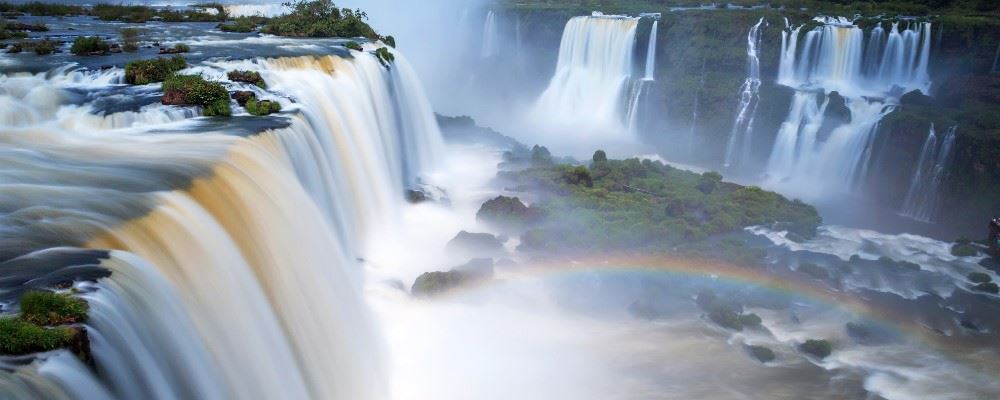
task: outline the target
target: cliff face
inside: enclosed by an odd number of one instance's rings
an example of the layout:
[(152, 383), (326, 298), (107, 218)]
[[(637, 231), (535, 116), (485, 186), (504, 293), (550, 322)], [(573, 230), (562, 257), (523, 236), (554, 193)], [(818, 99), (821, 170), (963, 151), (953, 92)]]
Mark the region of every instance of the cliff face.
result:
[[(793, 24), (808, 23), (817, 12), (768, 9), (724, 9), (671, 11), (667, 6), (644, 6), (643, 12), (662, 12), (657, 38), (655, 81), (647, 84), (642, 103), (648, 117), (639, 122), (647, 140), (659, 146), (662, 154), (675, 159), (719, 169), (739, 103), (739, 88), (746, 76), (748, 30), (762, 17), (767, 21), (761, 32), (759, 59), (761, 71), (760, 101), (753, 127), (752, 158), (744, 174), (757, 175), (768, 156), (778, 129), (788, 113), (792, 90), (775, 84), (780, 56), (781, 34), (786, 18)], [(874, 144), (873, 157), (863, 186), (867, 194), (890, 209), (902, 205), (931, 122), (941, 131), (957, 124), (954, 157), (942, 188), (941, 211), (936, 223), (957, 227), (969, 226), (968, 235), (979, 234), (981, 221), (1000, 210), (1000, 74), (993, 72), (1000, 36), (1000, 20), (986, 16), (964, 15), (925, 16), (933, 23), (930, 73), (933, 83), (930, 98), (908, 99), (881, 122)], [(527, 8), (513, 6), (507, 11), (512, 18), (520, 18), (523, 39), (552, 59), (537, 59), (543, 65), (554, 65), (563, 26), (570, 17), (590, 12), (570, 7)], [(636, 49), (646, 49), (651, 21), (644, 19), (638, 28)], [(637, 67), (644, 65), (645, 51), (637, 51)], [(871, 18), (859, 22), (866, 27), (879, 21)], [(838, 113), (835, 106), (827, 110), (828, 117)], [(868, 10), (867, 15), (878, 15), (884, 10)]]

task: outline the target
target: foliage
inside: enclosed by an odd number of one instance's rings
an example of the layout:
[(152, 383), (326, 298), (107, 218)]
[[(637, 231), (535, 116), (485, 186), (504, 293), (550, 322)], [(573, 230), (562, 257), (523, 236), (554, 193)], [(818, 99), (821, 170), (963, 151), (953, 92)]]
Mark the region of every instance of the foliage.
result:
[(19, 12), (33, 15), (34, 16), (54, 16), (77, 15), (83, 14), (86, 10), (82, 7), (73, 5), (52, 3), (46, 3), (36, 1), (27, 3), (15, 4), (4, 2), (0, 2), (0, 12)]
[(984, 283), (980, 283), (973, 286), (973, 290), (989, 293), (996, 294), (1000, 293), (1000, 286), (993, 282), (986, 282)]
[(203, 107), (203, 116), (231, 116), (229, 101), (229, 95), (225, 87), (219, 83), (207, 81), (199, 75), (171, 75), (163, 82), (164, 100), (165, 104), (180, 105), (195, 105)]
[(395, 56), (385, 47), (381, 47), (376, 49), (374, 53), (376, 57), (383, 66), (390, 69), (390, 64), (394, 62)]
[(337, 7), (332, 0), (297, 0), (293, 2), (284, 4), (292, 9), (291, 13), (271, 19), (261, 30), (261, 32), (281, 36), (304, 37), (363, 37), (373, 40), (378, 40), (379, 36), (372, 27), (365, 22), (367, 15), (364, 11)]
[(818, 358), (822, 359), (828, 356), (832, 353), (832, 345), (827, 340), (820, 340), (810, 339), (799, 345), (799, 350), (808, 354), (810, 354)]
[(974, 245), (967, 243), (957, 243), (952, 246), (950, 251), (953, 256), (960, 257), (969, 257), (978, 256), (979, 252), (978, 248)]
[(175, 52), (180, 53), (186, 53), (190, 51), (190, 47), (186, 44), (182, 43), (177, 43), (174, 47)]
[(281, 105), (276, 101), (252, 99), (246, 103), (245, 107), (248, 113), (252, 115), (259, 116), (270, 115), (268, 114), (276, 113), (281, 111)]
[(58, 349), (69, 345), (77, 333), (77, 329), (65, 327), (47, 328), (26, 321), (19, 318), (5, 317), (0, 317), (0, 354), (13, 355), (19, 355)]
[[(515, 187), (535, 190), (543, 196), (531, 207), (546, 217), (541, 225), (522, 236), (522, 245), (527, 250), (567, 249), (596, 251), (618, 249), (668, 249), (680, 244), (703, 240), (711, 235), (734, 232), (751, 225), (776, 225), (812, 238), (821, 220), (815, 208), (798, 201), (790, 201), (778, 194), (755, 187), (745, 187), (721, 181), (720, 175), (711, 173), (700, 175), (668, 166), (657, 161), (633, 159), (608, 161), (605, 154), (598, 152), (589, 168), (565, 164), (535, 165), (524, 170), (500, 172), (500, 177)], [(593, 185), (580, 184), (581, 168), (589, 170)], [(706, 190), (706, 182), (710, 182), (714, 189)]]
[(153, 59), (132, 61), (126, 64), (125, 71), (125, 76), (126, 82), (130, 84), (143, 85), (163, 81), (169, 76), (182, 69), (186, 68), (187, 64), (184, 58), (180, 56), (175, 56), (171, 58), (157, 58)]
[(223, 6), (216, 4), (201, 8), (215, 8), (220, 12), (212, 14), (198, 10), (175, 11), (168, 8), (159, 10), (145, 5), (138, 5), (108, 4), (95, 4), (88, 13), (103, 21), (115, 21), (131, 23), (144, 23), (151, 20), (159, 19), (165, 22), (204, 22), (225, 21), (227, 17)]
[(119, 29), (122, 41), (122, 49), (126, 52), (136, 52), (139, 48), (139, 40), (141, 32), (138, 28), (127, 27)]
[(751, 345), (747, 347), (752, 357), (759, 361), (764, 363), (772, 361), (776, 358), (775, 353), (769, 348), (763, 346)]
[(359, 43), (354, 41), (349, 41), (344, 44), (346, 48), (357, 51), (362, 51), (363, 49)]
[(388, 36), (383, 36), (381, 39), (387, 46), (395, 48), (396, 46), (396, 41), (394, 37), (390, 35), (386, 35)]
[(452, 270), (446, 272), (438, 271), (428, 272), (420, 275), (415, 281), (411, 289), (411, 293), (416, 296), (428, 296), (440, 294), (456, 287), (464, 283), (468, 280), (468, 276), (464, 272)]
[(38, 291), (27, 291), (20, 300), (21, 312), (21, 318), (25, 321), (39, 325), (60, 325), (83, 322), (86, 318), (88, 308), (86, 302), (66, 294)]
[(499, 196), (485, 202), (476, 213), (476, 220), (504, 230), (520, 230), (538, 221), (540, 217), (538, 210), (527, 207), (518, 197)]
[(218, 25), (219, 29), (225, 32), (249, 33), (256, 29), (258, 25), (259, 18), (253, 17), (239, 17), (229, 23), (222, 23)]
[(110, 45), (106, 43), (103, 39), (98, 36), (80, 36), (75, 39), (70, 50), (74, 54), (80, 56), (84, 56), (93, 54), (106, 52), (110, 49)]
[(265, 89), (267, 86), (259, 72), (243, 70), (233, 70), (226, 73), (229, 80), (236, 82), (249, 83)]

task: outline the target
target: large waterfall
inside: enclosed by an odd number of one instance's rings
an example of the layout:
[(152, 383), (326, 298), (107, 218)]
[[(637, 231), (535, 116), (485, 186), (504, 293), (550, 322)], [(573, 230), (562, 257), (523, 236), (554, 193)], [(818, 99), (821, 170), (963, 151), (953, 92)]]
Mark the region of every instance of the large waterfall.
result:
[(552, 121), (565, 125), (622, 133), (626, 131), (629, 86), (634, 68), (634, 49), (638, 18), (604, 15), (595, 12), (593, 16), (574, 17), (568, 21), (563, 32), (555, 74), (549, 84), (536, 103), (534, 112), (539, 120)]
[[(0, 261), (31, 251), (4, 264), (26, 263), (50, 251), (69, 251), (67, 246), (111, 250), (99, 264), (111, 274), (93, 284), (77, 284), (91, 308), (87, 326), (98, 376), (64, 350), (47, 354), (27, 365), (2, 367), (17, 373), (0, 372), (0, 395), (47, 398), (201, 398), (380, 399), (388, 396), (380, 343), (361, 295), (360, 255), (370, 230), (396, 213), (407, 186), (420, 184), (433, 169), (442, 138), (419, 83), (401, 53), (388, 69), (367, 51), (351, 51), (351, 57), (328, 55), (207, 62), (185, 70), (225, 82), (225, 71), (237, 68), (260, 71), (270, 90), (242, 87), (279, 100), (288, 112), (258, 121), (277, 124), (249, 137), (211, 119), (191, 119), (198, 110), (172, 108), (155, 103), (130, 111), (101, 111), (98, 99), (135, 97), (131, 87), (113, 84), (122, 77), (120, 68), (98, 73), (64, 69), (32, 76), (0, 76), (0, 101), (21, 106), (4, 110), (0, 117), (9, 122), (0, 136), (0, 160), (6, 166), (0, 186)], [(74, 94), (88, 90), (103, 94), (82, 99)], [(232, 127), (249, 120), (236, 116)]]
[(953, 149), (956, 136), (956, 126), (950, 127), (940, 143), (932, 123), (928, 136), (923, 146), (912, 177), (909, 188), (900, 210), (900, 214), (923, 222), (933, 222), (938, 210), (941, 185), (947, 175), (947, 169), (953, 156)]
[[(782, 34), (778, 83), (796, 89), (787, 118), (781, 125), (767, 165), (767, 174), (771, 183), (814, 195), (829, 191), (850, 191), (857, 185), (871, 156), (871, 148), (879, 121), (895, 107), (900, 96), (914, 89), (928, 93), (930, 85), (928, 70), (931, 34), (931, 23), (914, 23), (901, 30), (899, 23), (893, 23), (888, 34), (880, 24), (871, 29), (867, 44), (863, 30), (845, 18), (816, 18), (822, 25), (800, 35), (801, 27), (786, 27)], [(846, 121), (827, 121), (828, 107), (832, 91), (843, 97), (843, 104), (830, 105), (846, 110), (849, 116)]]
[(752, 137), (752, 128), (759, 100), (758, 92), (761, 84), (759, 55), (761, 26), (765, 23), (763, 16), (749, 31), (747, 37), (747, 76), (740, 89), (740, 99), (736, 118), (727, 144), (724, 163), (726, 169), (746, 162), (750, 153)]

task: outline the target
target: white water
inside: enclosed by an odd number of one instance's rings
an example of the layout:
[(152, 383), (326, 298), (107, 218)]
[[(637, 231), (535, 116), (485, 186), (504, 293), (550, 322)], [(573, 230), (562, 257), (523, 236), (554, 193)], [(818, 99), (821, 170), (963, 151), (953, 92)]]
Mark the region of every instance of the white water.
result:
[(596, 13), (592, 16), (575, 17), (568, 21), (562, 36), (557, 66), (552, 80), (536, 102), (533, 112), (536, 119), (542, 123), (560, 126), (581, 128), (585, 132), (597, 132), (622, 135), (627, 132), (628, 88), (634, 67), (633, 55), (638, 19), (624, 16), (607, 16)]
[(747, 76), (740, 90), (740, 100), (736, 118), (727, 145), (723, 167), (728, 168), (740, 165), (748, 160), (752, 143), (752, 129), (759, 99), (758, 91), (761, 84), (759, 54), (761, 26), (765, 23), (763, 17), (749, 31), (747, 37)]
[[(808, 198), (839, 192), (852, 192), (864, 177), (879, 121), (894, 109), (901, 95), (912, 90), (928, 93), (930, 82), (928, 73), (931, 33), (931, 23), (919, 23), (917, 29), (899, 30), (898, 24), (893, 24), (887, 36), (881, 27), (875, 27), (866, 46), (862, 30), (846, 19), (817, 18), (825, 24), (799, 36), (801, 27), (787, 27), (782, 33), (782, 46), (778, 83), (796, 89), (787, 118), (780, 128), (766, 167), (767, 180), (769, 184)], [(819, 136), (820, 128), (824, 125), (829, 93), (835, 91), (844, 97), (850, 118), (829, 130), (829, 135)]]
[[(361, 295), (362, 276), (357, 259), (369, 240), (367, 233), (399, 212), (404, 187), (425, 182), (438, 158), (442, 139), (418, 81), (400, 53), (388, 71), (368, 52), (356, 52), (350, 60), (332, 56), (228, 61), (192, 67), (189, 71), (222, 80), (226, 68), (259, 69), (275, 96), (290, 96), (297, 103), (281, 98), (292, 125), (247, 138), (204, 132), (198, 119), (159, 118), (167, 107), (157, 105), (101, 117), (86, 114), (87, 107), (66, 104), (66, 87), (103, 87), (99, 82), (40, 75), (3, 79), (2, 101), (23, 105), (31, 119), (8, 114), (22, 129), (7, 129), (0, 138), (15, 149), (0, 194), (13, 209), (44, 204), (46, 219), (22, 229), (58, 229), (61, 237), (89, 240), (86, 246), (119, 250), (106, 264), (113, 276), (98, 282), (87, 298), (91, 305), (90, 327), (93, 352), (102, 373), (97, 383), (84, 365), (51, 356), (37, 367), (45, 388), (46, 398), (285, 398), (376, 399), (389, 397), (382, 348)], [(184, 190), (144, 189), (161, 183), (157, 174), (200, 177)], [(194, 133), (146, 135), (144, 131), (179, 123)], [(60, 165), (85, 165), (74, 175)]]
[(493, 57), (499, 54), (499, 35), (495, 11), (490, 10), (487, 15), (483, 27), (481, 57), (485, 59)]
[(650, 81), (655, 80), (654, 75), (655, 71), (656, 51), (658, 20), (654, 20), (650, 32), (648, 49), (646, 55), (646, 63), (644, 80)]
[(933, 222), (939, 209), (939, 200), (942, 183), (946, 177), (949, 165), (953, 155), (953, 150), (957, 126), (951, 126), (939, 144), (933, 124), (932, 124), (913, 173), (909, 188), (900, 210), (900, 214), (922, 222)]

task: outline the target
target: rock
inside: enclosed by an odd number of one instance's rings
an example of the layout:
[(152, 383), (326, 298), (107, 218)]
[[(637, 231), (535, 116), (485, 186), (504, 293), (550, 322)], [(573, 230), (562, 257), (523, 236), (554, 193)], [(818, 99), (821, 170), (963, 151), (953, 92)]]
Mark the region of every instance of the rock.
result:
[(536, 222), (540, 219), (538, 211), (528, 207), (517, 197), (499, 196), (485, 202), (478, 211), (476, 216), (478, 221), (488, 224), (500, 229), (511, 231), (519, 231)]
[(231, 96), (241, 106), (245, 106), (250, 100), (255, 98), (255, 93), (251, 91), (234, 91)]
[(803, 352), (816, 357), (822, 359), (828, 356), (832, 353), (832, 345), (827, 340), (820, 340), (810, 339), (798, 346), (799, 350)]
[(979, 255), (979, 249), (974, 245), (970, 243), (961, 243), (961, 242), (953, 245), (951, 249), (951, 255), (958, 257), (971, 257)]
[(428, 272), (420, 275), (415, 281), (411, 289), (411, 294), (415, 296), (431, 296), (441, 294), (468, 283), (482, 281), (492, 279), (493, 275), (493, 263), (492, 259), (486, 258), (478, 258), (471, 260), (465, 264), (444, 272), (440, 271)]
[(1000, 293), (1000, 288), (996, 283), (992, 282), (988, 282), (984, 283), (979, 283), (971, 288), (976, 291), (994, 294)]
[(766, 363), (772, 361), (776, 358), (775, 354), (772, 350), (768, 348), (763, 346), (749, 345), (747, 349), (750, 355), (754, 358), (763, 363)]
[(446, 251), (464, 256), (490, 256), (502, 254), (503, 250), (503, 244), (494, 235), (487, 233), (476, 233), (468, 232), (463, 230), (456, 235), (446, 246)]

